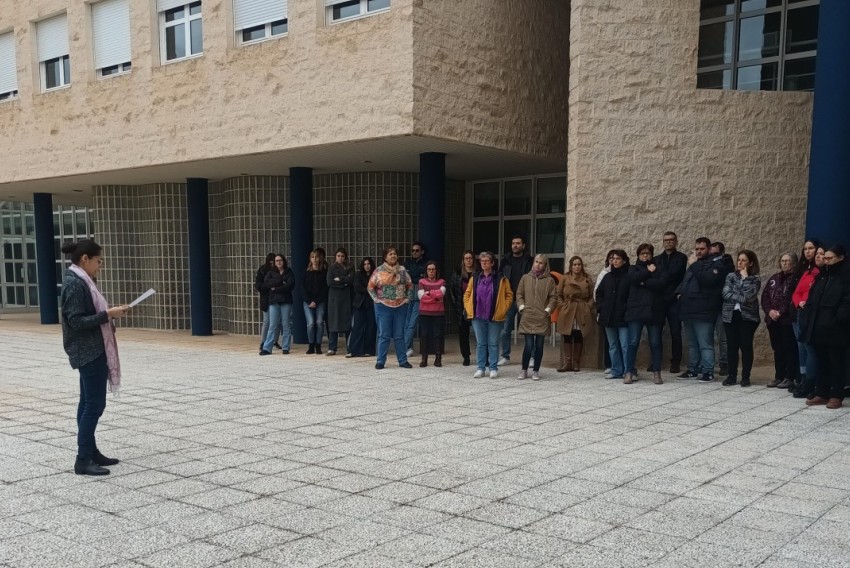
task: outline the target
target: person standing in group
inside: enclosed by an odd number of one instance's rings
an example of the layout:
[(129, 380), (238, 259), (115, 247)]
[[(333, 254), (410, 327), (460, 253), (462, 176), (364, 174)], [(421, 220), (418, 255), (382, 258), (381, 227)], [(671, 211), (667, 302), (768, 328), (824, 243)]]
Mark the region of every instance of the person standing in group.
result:
[(799, 363), (799, 355), (793, 328), (794, 313), (792, 297), (797, 279), (798, 257), (793, 253), (787, 252), (780, 256), (779, 265), (780, 271), (770, 277), (767, 281), (761, 297), (761, 304), (774, 356), (775, 370), (775, 378), (766, 386), (786, 389), (793, 388), (798, 379)]
[[(674, 231), (666, 231), (663, 236), (663, 251), (652, 260), (658, 272), (665, 285), (663, 296), (665, 311), (665, 319), (670, 331), (671, 341), (671, 350), (670, 373), (677, 373), (681, 372), (682, 348), (682, 324), (680, 310), (680, 303), (676, 291), (681, 284), (687, 269), (688, 259), (685, 254), (677, 250), (678, 238)], [(664, 325), (662, 321), (662, 332)]]
[(384, 369), (388, 353), (390, 339), (394, 341), (397, 359), (401, 368), (413, 368), (407, 358), (407, 348), (404, 335), (407, 318), (407, 308), (413, 297), (413, 284), (405, 268), (398, 263), (398, 252), (396, 247), (390, 246), (383, 251), (383, 264), (374, 271), (369, 281), (368, 287), (369, 293), (374, 303), (378, 334), (376, 370)]
[(593, 296), (594, 284), (586, 272), (581, 257), (573, 256), (569, 261), (569, 270), (562, 278), (556, 289), (557, 306), (559, 310), (556, 327), (557, 332), (562, 335), (562, 343), (561, 366), (557, 368), (557, 372), (580, 371), (584, 340), (591, 330), (593, 318), (592, 310), (594, 301)]
[(434, 367), (442, 367), (442, 355), (444, 351), (444, 339), (445, 313), (444, 300), (446, 292), (446, 283), (440, 276), (436, 262), (429, 260), (426, 264), (426, 276), (420, 279), (417, 288), (417, 296), (419, 300), (420, 346), (421, 358), (420, 367), (427, 367), (429, 355), (434, 354)]
[[(425, 245), (419, 241), (414, 241), (411, 248), (411, 258), (406, 261), (404, 267), (410, 278), (415, 291), (416, 290), (420, 279), (425, 277)], [(417, 327), (419, 315), (419, 299), (415, 293), (413, 298), (407, 309), (404, 337), (408, 357), (412, 356), (414, 352), (413, 347), (413, 341)]]
[(457, 320), (459, 344), (463, 366), (470, 366), (470, 344), (469, 340), (471, 325), (470, 320), (464, 310), (463, 298), (469, 282), (475, 271), (475, 256), (473, 251), (465, 250), (462, 257), (462, 262), (452, 275), (450, 290), (452, 305)]
[(750, 379), (753, 362), (753, 338), (760, 321), (758, 294), (761, 286), (759, 262), (755, 253), (749, 250), (741, 250), (737, 256), (737, 270), (726, 275), (722, 292), (722, 300), (721, 318), (726, 330), (726, 337), (729, 347), (728, 354), (729, 370), (727, 378), (722, 382), (723, 386), (731, 386), (737, 384), (738, 363), (740, 351), (741, 371), (741, 387), (750, 387)]
[(515, 299), (519, 283), (522, 277), (530, 271), (532, 266), (532, 257), (526, 250), (526, 243), (524, 237), (518, 234), (511, 237), (511, 253), (504, 256), (499, 267), (500, 274), (508, 280), (514, 300), (511, 304), (506, 315), (501, 337), (501, 357), (498, 362), (499, 366), (509, 365), (512, 346), (511, 342), (515, 319), (521, 320), (522, 316), (519, 312)]
[(80, 396), (77, 411), (77, 453), (74, 469), (75, 474), (97, 476), (110, 474), (109, 470), (104, 467), (118, 464), (119, 460), (104, 456), (97, 447), (95, 433), (99, 420), (105, 408), (107, 391), (117, 392), (120, 385), (121, 371), (114, 326), (110, 319), (123, 317), (131, 309), (126, 305), (110, 307), (96, 284), (96, 277), (103, 264), (102, 249), (94, 240), (85, 239), (75, 242), (65, 243), (60, 252), (70, 256), (71, 265), (63, 277), (61, 293), (61, 303), (63, 346), (72, 368), (80, 371)]
[(345, 357), (355, 357), (374, 356), (376, 349), (376, 337), (377, 333), (376, 326), (374, 303), (368, 291), (368, 284), (375, 267), (375, 262), (373, 258), (367, 257), (361, 261), (360, 268), (355, 275), (353, 286), (354, 292), (353, 306), (354, 310), (349, 352)]
[[(726, 335), (726, 330), (721, 318), (723, 314), (718, 314), (718, 319), (715, 326), (715, 331), (717, 342), (717, 354), (718, 376), (726, 376), (728, 373), (728, 343)], [(725, 252), (725, 247), (724, 243), (718, 241), (712, 243), (710, 250), (710, 255), (714, 257), (719, 257), (722, 261), (725, 271), (724, 277), (729, 274), (735, 272), (735, 262), (730, 255)]]
[(635, 378), (631, 370), (625, 367), (625, 361), (629, 340), (628, 327), (625, 320), (625, 315), (629, 292), (629, 257), (623, 249), (614, 249), (611, 256), (610, 271), (605, 275), (596, 291), (595, 299), (599, 315), (599, 323), (605, 330), (611, 362), (611, 370), (604, 378), (615, 379), (623, 378), (625, 384), (631, 384)]
[(274, 259), (275, 267), (266, 274), (263, 285), (269, 296), (269, 330), (260, 355), (270, 355), (277, 335), (278, 325), (281, 330), (282, 341), (281, 348), (284, 355), (289, 354), (291, 342), (291, 312), (293, 301), (293, 290), (295, 286), (295, 279), (293, 271), (289, 269), (285, 256), (281, 254), (276, 254)]
[(325, 319), (328, 298), (327, 265), (320, 253), (314, 249), (310, 254), (308, 266), (303, 276), (303, 308), (306, 321), (307, 335), (309, 346), (307, 354), (322, 354), (321, 344), (324, 333)]
[(830, 409), (837, 409), (843, 406), (844, 391), (846, 384), (850, 354), (850, 267), (846, 261), (846, 249), (842, 244), (826, 248), (824, 255), (824, 265), (810, 291), (804, 310), (807, 314), (805, 340), (813, 345), (817, 354), (818, 368), (814, 397), (806, 401), (808, 406), (823, 405)]
[(714, 330), (722, 304), (722, 293), (726, 275), (726, 271), (721, 258), (709, 256), (711, 241), (706, 237), (701, 237), (695, 240), (694, 255), (689, 260), (689, 266), (677, 292), (680, 302), (680, 312), (688, 338), (689, 358), (687, 370), (678, 377), (682, 379), (698, 379), (704, 382), (710, 382), (714, 380), (713, 370), (715, 365)]
[[(609, 250), (607, 254), (604, 266), (597, 276), (595, 282), (593, 290), (593, 297), (595, 302), (596, 293), (600, 286), (603, 279), (611, 270), (611, 261), (614, 251), (615, 250)], [(603, 326), (603, 331), (601, 335), (603, 347), (603, 359), (605, 368), (603, 371), (603, 376), (609, 375), (611, 371), (610, 347), (608, 343), (607, 336)], [(597, 307), (597, 323), (599, 323), (599, 319), (598, 306)]]
[(329, 288), (327, 321), (329, 336), (328, 348), (325, 355), (331, 356), (335, 355), (338, 348), (339, 334), (346, 335), (346, 341), (351, 328), (354, 273), (354, 268), (348, 261), (348, 255), (345, 248), (339, 247), (335, 254), (335, 261), (329, 265), (327, 275), (327, 283)]
[(625, 368), (632, 378), (637, 377), (636, 358), (643, 328), (646, 325), (651, 354), (651, 370), (654, 384), (663, 384), (661, 373), (662, 347), (661, 331), (666, 313), (664, 298), (665, 282), (653, 260), (654, 248), (651, 244), (643, 243), (637, 249), (637, 262), (629, 268), (628, 277), (630, 288), (626, 305), (625, 318), (628, 329), (628, 347), (626, 355)]
[(798, 281), (792, 299), (795, 310), (795, 332), (798, 343), (798, 350), (801, 363), (800, 367), (801, 381), (793, 393), (794, 398), (809, 398), (814, 396), (815, 380), (818, 371), (817, 366), (817, 356), (813, 345), (805, 341), (807, 313), (804, 309), (812, 286), (824, 264), (823, 258), (825, 250), (818, 240), (809, 240), (804, 244)]
[(555, 280), (550, 272), (548, 257), (544, 254), (539, 254), (534, 257), (531, 271), (522, 277), (517, 288), (516, 302), (519, 312), (523, 315), (519, 325), (519, 332), (525, 334), (525, 344), (522, 356), (522, 368), (517, 379), (524, 379), (529, 378), (528, 373), (530, 362), (533, 358), (532, 380), (541, 380), (539, 372), (541, 366), (545, 337), (551, 328), (551, 315), (557, 301)]
[(485, 366), (489, 366), (489, 378), (498, 379), (499, 341), (508, 311), (513, 301), (513, 293), (507, 278), (499, 275), (494, 271), (495, 256), (492, 252), (486, 251), (479, 254), (481, 271), (474, 274), (464, 294), (464, 309), (475, 333), (477, 343), (476, 352), (477, 370), (472, 377), (479, 378), (484, 376)]
[[(269, 330), (269, 304), (268, 293), (264, 288), (263, 284), (267, 273), (274, 268), (274, 262), (275, 254), (270, 252), (266, 258), (266, 263), (257, 270), (255, 277), (255, 289), (259, 294), (260, 309), (262, 313), (262, 321), (261, 328), (259, 349), (262, 350)], [(281, 348), (276, 339), (274, 347)]]

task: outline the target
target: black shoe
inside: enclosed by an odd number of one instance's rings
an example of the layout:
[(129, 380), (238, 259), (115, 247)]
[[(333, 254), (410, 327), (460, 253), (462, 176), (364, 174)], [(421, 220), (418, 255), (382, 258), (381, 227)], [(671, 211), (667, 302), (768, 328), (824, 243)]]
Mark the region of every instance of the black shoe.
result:
[(291, 352), (288, 350), (284, 349), (283, 351), (282, 349), (282, 353), (283, 355), (287, 355)]
[(720, 376), (724, 376), (728, 375), (728, 365), (720, 365), (719, 368), (718, 375)]
[(260, 357), (261, 356), (271, 355), (270, 351), (262, 350), (259, 352)]
[(798, 390), (793, 393), (793, 398), (807, 398), (809, 397), (811, 393), (802, 390)]
[(670, 369), (670, 373), (678, 373), (681, 371), (679, 362), (671, 362)]
[(307, 354), (314, 354), (315, 352), (315, 344), (311, 343), (306, 353)]
[(79, 475), (102, 476), (110, 474), (109, 470), (94, 463), (92, 459), (83, 459), (77, 458), (74, 467), (75, 474)]
[(375, 369), (377, 370), (381, 370), (384, 369), (384, 364), (378, 363), (375, 365)]
[(732, 386), (736, 384), (737, 384), (737, 379), (732, 376), (728, 376), (722, 383), (723, 386)]
[(409, 362), (405, 362), (405, 363), (399, 365), (401, 369), (402, 368), (406, 368), (408, 369), (412, 368), (412, 366)]
[(678, 378), (683, 379), (695, 379), (699, 377), (699, 375), (689, 370), (687, 370), (679, 375), (678, 374)]
[(282, 349), (282, 347), (279, 342), (275, 342), (273, 346), (273, 347), (278, 349)]
[(316, 344), (315, 349), (315, 354), (320, 355), (324, 354), (323, 353), (321, 348), (321, 344)]
[(698, 377), (698, 380), (702, 382), (713, 382), (715, 379), (713, 374), (711, 373), (704, 373)]
[(464, 358), (462, 364), (462, 366), (470, 366), (470, 359), (468, 358)]
[(741, 383), (740, 382), (741, 387), (747, 387), (751, 386), (751, 383), (749, 378), (742, 378)]
[(92, 459), (93, 463), (99, 466), (113, 466), (118, 464), (119, 460), (114, 458), (110, 458), (103, 455), (100, 451), (96, 449), (93, 455)]

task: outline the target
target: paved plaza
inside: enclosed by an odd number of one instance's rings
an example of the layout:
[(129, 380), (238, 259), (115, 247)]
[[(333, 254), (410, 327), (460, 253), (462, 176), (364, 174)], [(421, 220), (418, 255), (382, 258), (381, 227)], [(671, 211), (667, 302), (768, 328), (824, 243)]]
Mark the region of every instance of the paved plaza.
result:
[(374, 360), (292, 354), (258, 358), (254, 339), (229, 337), (193, 338), (184, 333), (118, 332), (124, 375), (122, 396), (109, 399), (97, 438), (104, 453), (123, 459), (105, 479), (73, 475), (78, 379), (62, 351), (59, 328), (0, 320), (0, 567), (226, 567), (230, 568), (313, 567), (606, 567), (821, 567), (850, 565), (850, 411), (806, 407), (783, 391), (757, 386), (747, 389), (666, 378), (665, 385), (601, 380), (598, 372), (559, 374), (550, 369), (556, 352), (547, 349), (543, 382), (517, 381), (517, 364), (504, 368), (501, 380), (478, 379), (453, 356), (443, 369), (398, 369), (391, 355), (386, 371), (374, 371)]

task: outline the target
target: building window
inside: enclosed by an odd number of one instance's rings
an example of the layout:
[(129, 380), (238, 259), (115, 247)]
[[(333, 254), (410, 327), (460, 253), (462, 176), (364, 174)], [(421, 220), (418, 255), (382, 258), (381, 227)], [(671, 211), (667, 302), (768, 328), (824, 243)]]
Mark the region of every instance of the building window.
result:
[(95, 67), (99, 76), (106, 77), (128, 72), (131, 68), (131, 42), (129, 0), (105, 0), (92, 5), (92, 24)]
[(14, 36), (12, 32), (0, 34), (0, 101), (16, 98), (18, 94), (17, 75)]
[(817, 42), (817, 34), (820, 0), (701, 0), (701, 17), (699, 41), (697, 87), (713, 89), (813, 91)]
[(261, 41), (272, 37), (285, 35), (288, 31), (288, 0), (234, 0), (234, 22), (238, 40), (243, 44)]
[(335, 23), (354, 19), (375, 13), (386, 11), (390, 8), (391, 0), (325, 0), (326, 10), (326, 21), (329, 23)]
[(42, 88), (43, 92), (70, 85), (71, 80), (70, 73), (70, 63), (68, 42), (67, 19), (65, 13), (37, 23), (37, 42)]
[(181, 0), (158, 0), (158, 7), (160, 18), (162, 62), (171, 62), (199, 55), (203, 53), (203, 42), (202, 1), (185, 3)]

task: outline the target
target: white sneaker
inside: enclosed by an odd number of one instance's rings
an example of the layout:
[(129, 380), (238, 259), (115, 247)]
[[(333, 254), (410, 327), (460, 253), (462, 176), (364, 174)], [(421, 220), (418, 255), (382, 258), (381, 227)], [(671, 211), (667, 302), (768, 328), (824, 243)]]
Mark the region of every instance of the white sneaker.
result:
[(510, 362), (510, 360), (504, 357), (502, 357), (498, 360), (497, 365), (498, 366), (505, 366), (509, 364)]
[(541, 378), (539, 374), (539, 372), (533, 372), (531, 378), (532, 380), (537, 381), (541, 380)]
[(333, 350), (327, 350), (325, 353), (326, 356), (331, 356), (335, 355), (336, 352)]
[(406, 356), (409, 357), (413, 356), (414, 352), (415, 351), (411, 348), (409, 348), (406, 353)]
[(490, 371), (489, 378), (492, 379), (497, 379), (498, 377), (498, 371)]
[(484, 374), (484, 371), (480, 369), (479, 369), (474, 373), (473, 378), (482, 378)]
[[(612, 368), (608, 367), (610, 368), (606, 368), (603, 372), (603, 375), (607, 375), (611, 374)], [(606, 378), (608, 378), (607, 376)]]
[(526, 370), (521, 370), (520, 373), (517, 378), (519, 380), (527, 379), (528, 378)]
[(603, 378), (606, 379), (611, 379), (615, 378), (615, 377), (612, 372), (609, 371), (605, 373)]

